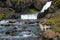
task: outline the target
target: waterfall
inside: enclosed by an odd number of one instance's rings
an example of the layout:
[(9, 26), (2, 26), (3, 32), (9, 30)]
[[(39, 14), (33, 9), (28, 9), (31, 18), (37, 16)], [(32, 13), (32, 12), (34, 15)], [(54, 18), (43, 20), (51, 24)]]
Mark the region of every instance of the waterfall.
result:
[(42, 13), (50, 7), (52, 3), (52, 1), (49, 1), (43, 6), (41, 11), (33, 14), (27, 14), (21, 15), (21, 19), (37, 19), (38, 13)]
[(37, 19), (37, 13), (35, 14), (27, 14), (21, 15), (21, 19)]
[(46, 10), (51, 6), (52, 2), (53, 1), (50, 1), (45, 4), (40, 12), (44, 12)]

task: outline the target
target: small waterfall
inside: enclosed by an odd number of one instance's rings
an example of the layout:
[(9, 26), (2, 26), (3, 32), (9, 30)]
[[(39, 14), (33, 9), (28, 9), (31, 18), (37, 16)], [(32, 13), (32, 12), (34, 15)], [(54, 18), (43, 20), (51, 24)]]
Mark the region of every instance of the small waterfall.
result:
[(27, 14), (21, 15), (21, 19), (37, 19), (37, 14), (39, 13), (34, 13), (36, 14)]
[(41, 13), (42, 13), (50, 7), (52, 3), (52, 1), (49, 1), (43, 6), (41, 11), (33, 14), (25, 14), (21, 15), (21, 19), (37, 19), (38, 14)]
[(44, 12), (46, 10), (51, 6), (52, 2), (53, 1), (50, 1), (45, 4), (40, 12)]

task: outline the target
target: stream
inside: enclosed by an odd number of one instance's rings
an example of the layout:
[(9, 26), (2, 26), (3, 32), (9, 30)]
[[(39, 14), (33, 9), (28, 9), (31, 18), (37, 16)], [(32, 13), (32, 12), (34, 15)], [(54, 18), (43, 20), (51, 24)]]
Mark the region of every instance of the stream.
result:
[[(23, 14), (21, 15), (21, 19), (17, 20), (13, 21), (15, 20), (11, 21), (13, 20), (1, 20), (0, 23), (0, 40), (41, 40), (42, 38), (41, 39), (42, 30), (41, 32), (40, 28), (38, 24), (39, 22), (38, 23), (37, 17), (38, 13), (43, 12), (48, 9), (51, 5), (52, 1), (50, 1), (46, 3), (43, 7), (41, 11), (34, 14)], [(47, 5), (48, 5), (48, 6), (47, 7)]]

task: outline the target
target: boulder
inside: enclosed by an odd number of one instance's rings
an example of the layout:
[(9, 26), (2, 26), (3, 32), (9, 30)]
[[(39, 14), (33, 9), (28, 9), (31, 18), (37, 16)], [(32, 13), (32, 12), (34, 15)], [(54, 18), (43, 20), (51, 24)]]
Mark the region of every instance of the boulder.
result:
[(46, 38), (54, 38), (56, 35), (57, 34), (53, 31), (49, 29), (43, 33), (43, 36)]
[(10, 17), (16, 13), (13, 12), (15, 11), (10, 8), (0, 8), (0, 13), (2, 13), (6, 16), (3, 18), (12, 18)]

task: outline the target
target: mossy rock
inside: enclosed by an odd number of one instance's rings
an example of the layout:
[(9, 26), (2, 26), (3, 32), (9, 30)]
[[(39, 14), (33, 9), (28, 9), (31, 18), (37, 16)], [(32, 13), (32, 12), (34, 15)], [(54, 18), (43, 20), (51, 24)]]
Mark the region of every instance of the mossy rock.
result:
[[(49, 23), (53, 23), (54, 25), (52, 29), (55, 31), (60, 33), (60, 10), (59, 8), (56, 12), (51, 15), (52, 18), (53, 19), (48, 19), (47, 22)], [(53, 14), (54, 16), (53, 18), (52, 16)]]
[(5, 15), (6, 14), (0, 13), (0, 19), (4, 17)]

